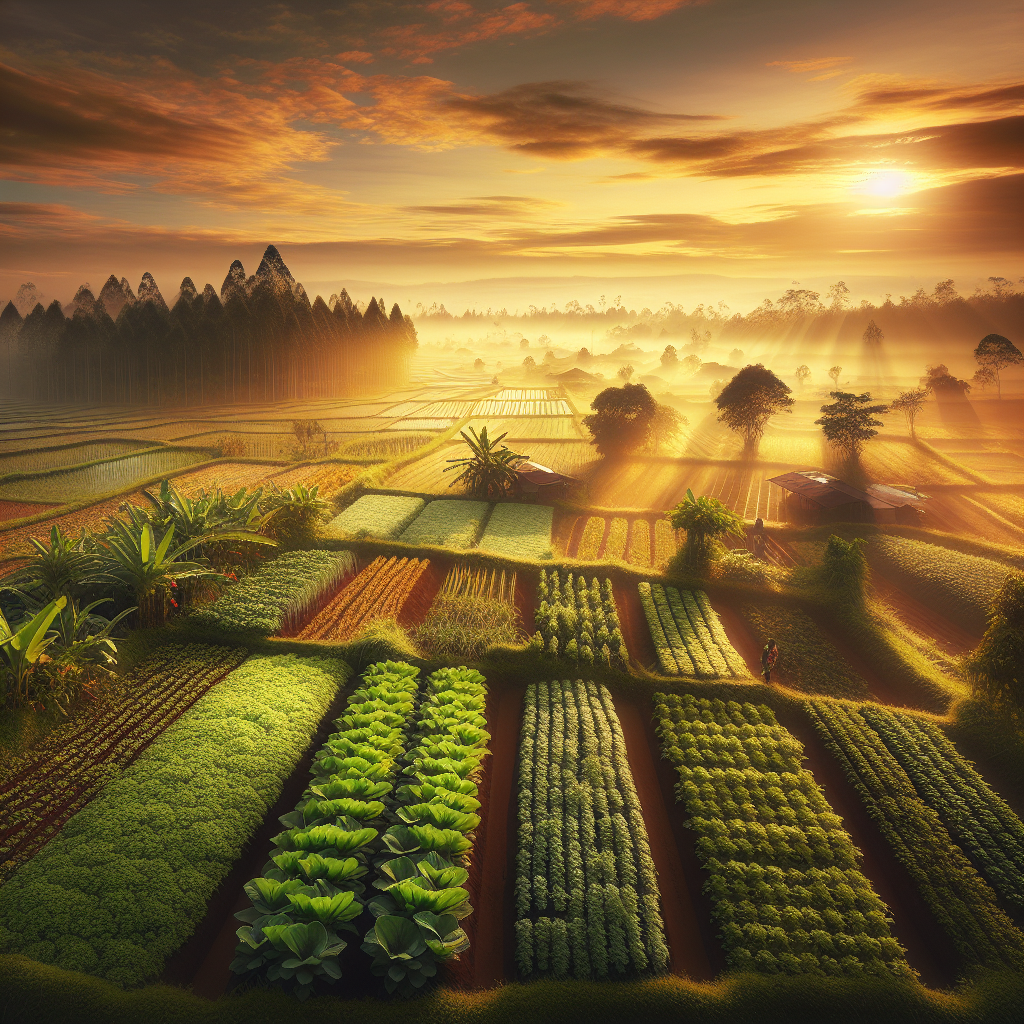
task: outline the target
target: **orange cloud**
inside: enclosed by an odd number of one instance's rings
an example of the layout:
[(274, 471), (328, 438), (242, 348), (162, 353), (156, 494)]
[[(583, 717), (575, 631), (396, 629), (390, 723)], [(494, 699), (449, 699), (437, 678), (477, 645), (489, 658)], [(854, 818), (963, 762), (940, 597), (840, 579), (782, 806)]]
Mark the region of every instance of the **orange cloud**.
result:
[(576, 17), (581, 20), (589, 20), (607, 16), (616, 17), (635, 22), (654, 20), (685, 6), (691, 6), (705, 2), (707, 0), (559, 0), (562, 4), (572, 5), (575, 9)]
[(337, 54), (337, 59), (345, 63), (369, 64), (374, 62), (374, 57), (372, 53), (366, 51), (356, 50), (352, 50)]
[(853, 58), (847, 57), (832, 57), (828, 58), (817, 58), (794, 61), (774, 61), (766, 63), (766, 67), (782, 67), (793, 73), (803, 73), (817, 71), (827, 71), (848, 62)]

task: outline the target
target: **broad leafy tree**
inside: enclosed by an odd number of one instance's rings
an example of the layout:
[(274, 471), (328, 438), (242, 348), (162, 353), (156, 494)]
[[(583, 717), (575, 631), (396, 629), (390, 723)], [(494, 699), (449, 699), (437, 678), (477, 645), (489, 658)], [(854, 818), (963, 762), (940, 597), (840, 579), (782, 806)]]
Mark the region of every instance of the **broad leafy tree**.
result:
[(843, 452), (849, 457), (858, 457), (865, 442), (878, 434), (875, 428), (884, 424), (875, 417), (889, 411), (887, 405), (871, 404), (871, 396), (868, 392), (860, 395), (835, 391), (830, 393), (835, 402), (821, 407), (822, 417), (814, 422), (821, 426), (825, 437), (831, 446)]
[(650, 447), (655, 454), (659, 453), (663, 447), (667, 446), (679, 438), (684, 427), (688, 425), (688, 418), (672, 407), (664, 404), (658, 403), (650, 425)]
[(715, 400), (719, 413), (718, 419), (743, 437), (747, 448), (756, 448), (769, 419), (779, 412), (790, 411), (795, 403), (790, 396), (792, 390), (770, 370), (760, 363), (744, 367), (732, 378)]
[(461, 483), (469, 492), (482, 498), (499, 498), (507, 496), (513, 491), (516, 481), (516, 469), (523, 462), (528, 460), (529, 456), (516, 453), (501, 443), (507, 435), (503, 433), (494, 439), (488, 438), (487, 427), (483, 426), (478, 434), (472, 426), (460, 432), (470, 451), (470, 455), (449, 461), (443, 472), (458, 470), (458, 474), (448, 486), (453, 487)]
[(998, 396), (1001, 400), (1001, 370), (1012, 365), (1018, 365), (1024, 362), (1024, 353), (1005, 337), (995, 334), (989, 334), (980, 341), (974, 352), (975, 358), (981, 367), (989, 369), (994, 375), (997, 386)]
[(796, 379), (802, 389), (811, 375), (811, 369), (805, 364), (804, 364), (797, 367), (795, 374)]
[(668, 344), (665, 348), (660, 358), (662, 367), (668, 369), (672, 369), (679, 365), (678, 355), (675, 346)]
[(595, 397), (591, 404), (592, 413), (583, 418), (583, 424), (592, 434), (592, 443), (602, 456), (619, 455), (637, 451), (648, 444), (652, 424), (657, 412), (657, 403), (644, 384), (626, 383), (621, 387), (606, 388)]
[(666, 514), (675, 529), (686, 531), (685, 550), (686, 564), (697, 569), (705, 564), (712, 558), (718, 539), (726, 535), (744, 536), (743, 519), (717, 499), (709, 496), (696, 497), (689, 488), (682, 502)]

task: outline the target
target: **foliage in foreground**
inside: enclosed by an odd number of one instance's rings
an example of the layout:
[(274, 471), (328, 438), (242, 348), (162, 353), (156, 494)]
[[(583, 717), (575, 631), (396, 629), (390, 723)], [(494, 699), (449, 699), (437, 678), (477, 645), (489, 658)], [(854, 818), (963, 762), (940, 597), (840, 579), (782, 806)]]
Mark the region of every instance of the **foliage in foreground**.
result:
[(697, 833), (696, 854), (711, 875), (704, 887), (711, 897), (729, 965), (739, 969), (792, 974), (910, 976), (902, 946), (892, 937), (887, 909), (859, 868), (859, 852), (809, 771), (802, 767), (803, 749), (795, 737), (779, 725), (769, 707), (657, 693), (654, 700), (655, 730), (662, 740), (662, 752), (679, 774), (676, 793), (689, 815), (686, 825)]
[(516, 876), (516, 961), (520, 975), (605, 979), (666, 970), (669, 958), (660, 911), (660, 892), (641, 809), (630, 770), (623, 736), (608, 688), (591, 682), (530, 683), (527, 692), (520, 744), (518, 806), (519, 835)]
[(951, 837), (938, 814), (921, 799), (909, 777), (865, 717), (853, 707), (818, 700), (808, 705), (808, 713), (826, 745), (836, 757), (869, 812), (918, 887), (926, 903), (969, 966), (1024, 969), (1024, 937), (998, 905), (994, 893)]
[(975, 695), (985, 700), (997, 711), (1019, 726), (1024, 724), (1024, 576), (1015, 572), (1007, 577), (990, 610), (989, 624), (981, 643), (967, 660), (966, 669)]
[(342, 661), (282, 655), (250, 658), (163, 733), (0, 890), (0, 952), (21, 952), (36, 960), (97, 975), (123, 985), (137, 985), (160, 974), (166, 959), (189, 937), (206, 912), (206, 904), (272, 806), (349, 671)]

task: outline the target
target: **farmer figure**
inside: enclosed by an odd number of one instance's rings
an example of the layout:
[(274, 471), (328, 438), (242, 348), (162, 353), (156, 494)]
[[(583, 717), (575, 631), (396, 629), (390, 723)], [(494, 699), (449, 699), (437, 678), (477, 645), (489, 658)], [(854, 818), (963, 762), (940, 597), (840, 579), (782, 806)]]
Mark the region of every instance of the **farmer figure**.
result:
[(765, 549), (765, 536), (763, 519), (759, 517), (756, 520), (752, 531), (751, 546), (751, 550), (755, 558), (764, 559)]
[(778, 646), (774, 639), (769, 639), (763, 649), (761, 658), (762, 670), (762, 674), (767, 684), (771, 679), (771, 673), (777, 663), (779, 652)]

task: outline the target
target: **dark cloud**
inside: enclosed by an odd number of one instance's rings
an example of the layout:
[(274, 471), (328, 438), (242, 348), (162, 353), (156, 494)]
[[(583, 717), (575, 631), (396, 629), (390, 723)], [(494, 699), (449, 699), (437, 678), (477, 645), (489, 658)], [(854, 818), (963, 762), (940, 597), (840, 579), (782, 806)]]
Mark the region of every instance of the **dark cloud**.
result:
[(1018, 110), (1024, 98), (1024, 85), (1012, 84), (989, 88), (957, 89), (897, 84), (886, 87), (864, 87), (859, 93), (856, 106), (862, 109), (884, 110), (895, 107), (909, 107), (930, 110), (993, 109)]

